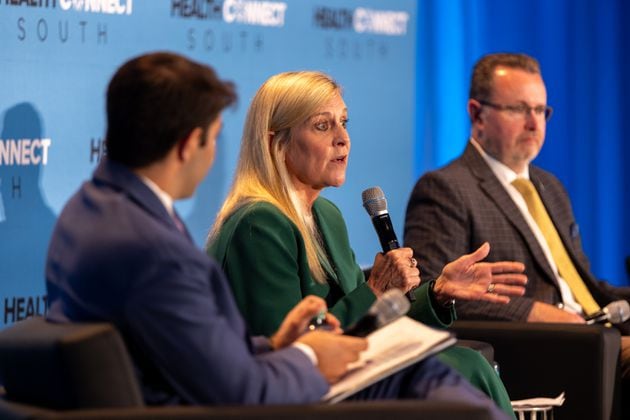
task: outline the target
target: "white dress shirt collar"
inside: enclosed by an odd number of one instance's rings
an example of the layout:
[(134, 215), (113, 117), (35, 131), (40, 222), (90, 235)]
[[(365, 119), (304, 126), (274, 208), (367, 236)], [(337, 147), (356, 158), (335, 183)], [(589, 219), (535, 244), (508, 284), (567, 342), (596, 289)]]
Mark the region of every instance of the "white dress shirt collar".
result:
[(151, 189), (161, 202), (164, 206), (171, 217), (175, 217), (174, 214), (174, 208), (173, 201), (172, 197), (151, 180), (145, 176), (139, 175), (140, 178), (145, 185)]
[(476, 140), (472, 136), (469, 141), (477, 150), (480, 153), (482, 157), (490, 167), (492, 171), (504, 186), (509, 185), (517, 178), (529, 179), (529, 166), (526, 166), (522, 173), (517, 173), (501, 162), (488, 154)]

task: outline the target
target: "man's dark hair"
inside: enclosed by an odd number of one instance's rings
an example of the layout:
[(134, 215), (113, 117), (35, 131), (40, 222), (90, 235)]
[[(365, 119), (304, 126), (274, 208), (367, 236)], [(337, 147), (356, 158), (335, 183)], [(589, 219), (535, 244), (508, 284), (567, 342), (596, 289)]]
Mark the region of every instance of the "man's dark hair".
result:
[(198, 127), (203, 129), (202, 142), (205, 142), (205, 131), (209, 124), (216, 119), (224, 108), (235, 102), (236, 98), (235, 89), (232, 83), (219, 80), (214, 70), (208, 66), (195, 62), (174, 53), (159, 52), (140, 56), (125, 63), (112, 78), (107, 91), (107, 131), (106, 138), (107, 154), (109, 158), (132, 168), (142, 167), (162, 159), (177, 142), (189, 135), (191, 131)]
[(534, 58), (525, 54), (513, 53), (496, 53), (483, 56), (475, 65), (472, 74), (469, 95), (469, 99), (484, 100), (490, 100), (492, 92), (494, 71), (498, 66), (520, 69), (530, 73), (537, 74), (541, 74), (539, 62)]

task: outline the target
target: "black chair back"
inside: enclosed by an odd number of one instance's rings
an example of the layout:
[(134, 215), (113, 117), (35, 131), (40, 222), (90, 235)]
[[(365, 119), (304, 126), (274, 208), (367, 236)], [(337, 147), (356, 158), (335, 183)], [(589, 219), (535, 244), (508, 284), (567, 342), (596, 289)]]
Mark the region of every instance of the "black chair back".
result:
[(101, 408), (108, 407), (142, 407), (144, 403), (132, 364), (120, 335), (111, 325), (102, 323), (60, 324), (51, 323), (39, 316), (16, 323), (0, 332), (0, 381), (6, 389), (6, 395), (9, 400), (55, 409)]

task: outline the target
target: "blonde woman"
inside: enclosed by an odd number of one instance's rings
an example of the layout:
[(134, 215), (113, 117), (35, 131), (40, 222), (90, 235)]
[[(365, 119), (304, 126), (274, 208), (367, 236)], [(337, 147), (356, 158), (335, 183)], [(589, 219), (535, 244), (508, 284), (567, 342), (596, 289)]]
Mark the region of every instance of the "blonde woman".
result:
[[(345, 327), (360, 317), (383, 292), (394, 287), (406, 292), (412, 289), (416, 299), (408, 315), (432, 326), (447, 327), (454, 319), (455, 309), (447, 304), (454, 299), (482, 299), (498, 302), (509, 302), (509, 295), (522, 295), (525, 281), (522, 264), (512, 262), (480, 263), (490, 250), (488, 245), (447, 265), (438, 279), (420, 284), (420, 274), (410, 248), (403, 248), (376, 255), (370, 277), (366, 279), (355, 260), (342, 215), (334, 204), (319, 195), (325, 187), (339, 187), (344, 184), (350, 149), (350, 139), (347, 131), (348, 111), (339, 86), (328, 75), (317, 72), (288, 72), (273, 76), (263, 84), (252, 100), (245, 123), (239, 160), (233, 184), (215, 222), (208, 241), (208, 253), (215, 257), (227, 275), (239, 306), (253, 333), (267, 334), (276, 330), (289, 310), (306, 295), (316, 295), (325, 299), (330, 310)], [(497, 402), (505, 411), (512, 413), (508, 396), (500, 380), (486, 361), (476, 351), (456, 347), (440, 354), (441, 360), (454, 367)], [(492, 282), (494, 293), (486, 292)]]

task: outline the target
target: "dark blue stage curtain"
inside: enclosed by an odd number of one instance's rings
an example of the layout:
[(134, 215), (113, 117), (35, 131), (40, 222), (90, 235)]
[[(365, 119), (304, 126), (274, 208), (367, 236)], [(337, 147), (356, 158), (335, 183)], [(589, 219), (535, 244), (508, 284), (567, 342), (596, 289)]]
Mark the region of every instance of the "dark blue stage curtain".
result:
[(568, 189), (582, 234), (583, 244), (595, 274), (613, 284), (624, 285), (630, 283), (622, 260), (630, 254), (630, 177), (627, 165), (630, 160), (630, 142), (626, 138), (630, 128), (630, 50), (630, 2), (622, 0), (531, 0), (527, 2), (499, 0), (418, 0), (417, 111), (415, 172), (418, 176), (451, 160), (462, 151), (469, 133), (469, 124), (465, 109), (470, 71), (475, 61), (486, 53), (503, 51), (524, 52), (535, 57), (540, 61), (548, 92), (548, 102), (554, 109), (554, 114), (547, 127), (546, 143), (535, 163), (557, 175)]

